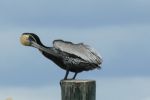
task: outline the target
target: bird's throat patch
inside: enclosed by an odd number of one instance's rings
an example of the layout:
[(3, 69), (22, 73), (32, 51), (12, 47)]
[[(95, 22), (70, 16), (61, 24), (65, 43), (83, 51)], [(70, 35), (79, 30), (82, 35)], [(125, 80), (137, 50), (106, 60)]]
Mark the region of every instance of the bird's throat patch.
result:
[(23, 35), (20, 37), (20, 41), (22, 45), (27, 46), (31, 46), (31, 44), (29, 40), (29, 35)]

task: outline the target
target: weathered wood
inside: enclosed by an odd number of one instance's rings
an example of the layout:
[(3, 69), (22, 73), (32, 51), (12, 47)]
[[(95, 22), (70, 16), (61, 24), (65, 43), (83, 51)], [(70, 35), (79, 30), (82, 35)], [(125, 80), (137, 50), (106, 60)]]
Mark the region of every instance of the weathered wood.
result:
[(59, 83), (61, 83), (61, 92), (62, 100), (95, 100), (96, 94), (96, 82), (93, 80), (63, 80)]

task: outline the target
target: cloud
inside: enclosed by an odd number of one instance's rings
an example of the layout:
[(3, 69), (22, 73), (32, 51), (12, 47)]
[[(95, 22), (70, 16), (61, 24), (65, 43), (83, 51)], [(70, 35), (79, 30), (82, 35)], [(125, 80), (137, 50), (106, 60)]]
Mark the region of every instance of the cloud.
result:
[(149, 97), (149, 93), (150, 91), (149, 86), (150, 80), (149, 78), (137, 77), (123, 78), (123, 77), (121, 78), (105, 78), (99, 79), (99, 81), (97, 83), (97, 99), (108, 100), (112, 99), (113, 100), (143, 100), (148, 97)]
[(55, 39), (62, 39), (74, 42), (75, 43), (83, 42), (90, 45), (100, 52), (103, 57), (104, 61), (102, 66), (102, 70), (96, 70), (88, 72), (84, 72), (78, 75), (77, 78), (82, 79), (88, 78), (97, 80), (97, 99), (108, 100), (150, 100), (149, 95), (150, 91), (149, 87), (150, 81), (149, 65), (150, 49), (149, 45), (150, 41), (150, 21), (149, 19), (150, 15), (149, 11), (150, 7), (150, 0), (128, 0), (124, 1), (116, 0), (86, 0), (65, 1), (57, 0), (53, 1), (47, 0), (38, 1), (34, 0), (16, 0), (10, 1), (0, 0), (0, 7), (1, 14), (0, 25), (1, 25), (0, 32), (0, 50), (1, 48), (0, 57), (0, 80), (1, 78), (0, 87), (0, 100), (4, 100), (11, 97), (15, 100), (41, 100), (60, 99), (60, 88), (58, 85), (60, 79), (62, 79), (65, 72), (59, 68), (53, 63), (45, 58), (35, 49), (22, 46), (19, 42), (20, 35), (24, 32), (33, 32), (37, 34), (45, 45), (52, 46), (52, 41)]
[(1, 20), (2, 26), (8, 26), (6, 25), (12, 26), (17, 25), (15, 26), (30, 27), (60, 27), (78, 27), (78, 28), (82, 27), (86, 27), (107, 26), (112, 25), (137, 24), (142, 24), (149, 23), (149, 19), (150, 15), (148, 9), (150, 9), (149, 2), (148, 0), (142, 0), (144, 1), (138, 0), (128, 0), (124, 1), (114, 0), (113, 2), (110, 0), (100, 0), (102, 1), (96, 0), (86, 0), (66, 1), (57, 0), (55, 1), (50, 1), (46, 0), (42, 1), (31, 0), (21, 1), (16, 0), (12, 2), (0, 1), (1, 7), (0, 5), (1, 11)]
[[(101, 78), (97, 80), (96, 85), (97, 83), (96, 94), (97, 92), (96, 96), (98, 100), (102, 99), (103, 100), (111, 100), (109, 99), (116, 100), (149, 100), (149, 96), (150, 90), (149, 86), (150, 82), (150, 78), (139, 77), (135, 77), (125, 78), (126, 77), (119, 78), (115, 77), (117, 78)], [(13, 99), (14, 100), (43, 100), (54, 99), (56, 100), (61, 98), (61, 93), (59, 85), (59, 81), (57, 84), (53, 85), (33, 87), (0, 87), (0, 98), (1, 100), (5, 100), (8, 97), (12, 97)]]
[[(62, 79), (65, 72), (49, 60), (42, 56), (39, 51), (34, 48), (22, 46), (19, 41), (19, 38), (22, 32), (35, 32), (41, 39), (44, 44), (48, 46), (52, 46), (52, 41), (55, 39), (62, 39), (76, 43), (83, 42), (93, 47), (100, 52), (103, 57), (104, 61), (102, 66), (102, 70), (98, 71), (97, 70), (89, 72), (84, 72), (77, 77), (84, 78), (89, 77), (97, 79), (101, 76), (102, 77), (117, 77), (115, 76), (122, 77), (142, 76), (149, 77), (149, 66), (150, 64), (148, 60), (150, 56), (149, 49), (150, 51), (149, 44), (149, 38), (150, 36), (148, 32), (150, 32), (149, 25), (126, 25), (124, 26), (107, 26), (92, 28), (74, 28), (70, 29), (66, 28), (28, 28), (30, 29), (24, 28), (11, 28), (8, 30), (1, 30), (0, 45), (2, 45), (0, 55), (1, 55), (0, 60), (1, 58), (0, 65), (0, 77), (2, 81), (0, 84), (5, 86), (8, 85), (21, 85), (26, 86), (43, 85), (51, 83), (50, 81), (53, 80), (52, 84), (55, 84), (58, 80)], [(56, 78), (52, 77), (52, 75), (56, 75)]]
[(14, 100), (41, 100), (56, 99), (60, 99), (60, 90), (53, 86), (44, 86), (42, 87), (37, 87), (33, 88), (29, 87), (31, 88), (25, 87), (8, 87), (10, 88), (6, 87), (1, 87), (0, 94), (0, 98), (1, 100), (5, 100), (6, 98), (10, 98), (10, 97)]
[(150, 97), (146, 97), (145, 99), (141, 99), (144, 100), (150, 100)]

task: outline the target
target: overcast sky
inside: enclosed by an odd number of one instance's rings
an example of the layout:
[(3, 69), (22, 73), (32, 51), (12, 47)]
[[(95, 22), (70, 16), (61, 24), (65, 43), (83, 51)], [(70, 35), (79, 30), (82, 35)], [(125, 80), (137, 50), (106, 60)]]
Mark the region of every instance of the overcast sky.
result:
[[(95, 70), (88, 72), (83, 72), (76, 77), (79, 79), (93, 79), (97, 81), (97, 100), (150, 100), (150, 60), (149, 62), (150, 54), (150, 9), (150, 1), (148, 0), (108, 0), (54, 0), (15, 0), (11, 1), (5, 0), (0, 0), (0, 44), (1, 48), (0, 57), (0, 100), (4, 100), (7, 98), (13, 98), (13, 100), (47, 100), (53, 99), (60, 100), (60, 92), (59, 81), (65, 76), (65, 71), (61, 69), (52, 62), (41, 55), (39, 51), (34, 48), (22, 46), (19, 41), (21, 34), (25, 32), (35, 32), (46, 46), (52, 46), (52, 41), (55, 39), (61, 39), (77, 43), (84, 42), (97, 50), (102, 55), (103, 59), (102, 70)], [(68, 77), (72, 77), (72, 73), (71, 75)]]

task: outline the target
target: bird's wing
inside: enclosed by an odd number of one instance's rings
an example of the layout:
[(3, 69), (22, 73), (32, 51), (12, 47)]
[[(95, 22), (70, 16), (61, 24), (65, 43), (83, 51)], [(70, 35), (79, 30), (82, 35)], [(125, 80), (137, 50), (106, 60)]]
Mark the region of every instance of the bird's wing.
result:
[(102, 59), (100, 55), (99, 57), (96, 52), (94, 52), (96, 51), (92, 49), (87, 45), (82, 44), (84, 43), (74, 44), (74, 43), (61, 40), (54, 40), (53, 42), (53, 46), (58, 49), (65, 52), (76, 55), (77, 56), (91, 63), (97, 64), (98, 65), (102, 63)]

